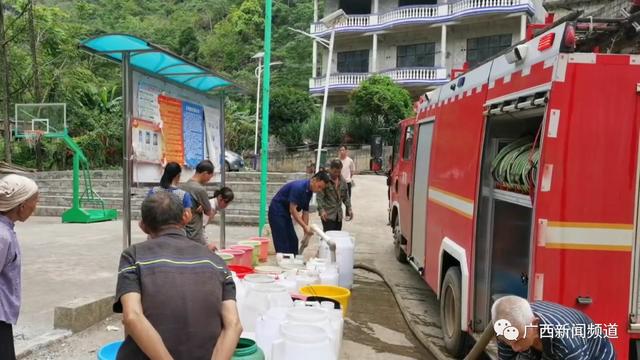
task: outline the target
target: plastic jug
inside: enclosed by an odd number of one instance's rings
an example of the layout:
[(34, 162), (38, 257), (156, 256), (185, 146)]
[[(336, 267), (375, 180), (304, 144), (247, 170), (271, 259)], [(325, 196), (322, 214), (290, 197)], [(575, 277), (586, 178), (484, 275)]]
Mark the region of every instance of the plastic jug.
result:
[(352, 239), (349, 237), (336, 237), (334, 240), (336, 244), (336, 261), (339, 271), (339, 286), (344, 288), (351, 289), (353, 284), (354, 249), (354, 245)]
[(245, 331), (251, 332), (255, 332), (257, 318), (273, 307), (293, 307), (293, 302), (286, 288), (278, 284), (255, 284), (247, 288), (247, 292), (244, 301), (243, 305), (239, 308), (239, 312), (241, 323)]
[(338, 286), (339, 282), (339, 275), (338, 270), (334, 267), (329, 267), (319, 275), (320, 279), (320, 284)]
[(343, 320), (335, 320), (330, 310), (321, 308), (319, 302), (317, 306), (293, 307), (287, 313), (287, 321), (292, 323), (309, 324), (315, 325), (321, 327), (326, 331), (330, 338), (336, 357), (339, 357), (342, 337)]
[(353, 235), (346, 231), (335, 231), (331, 230), (333, 231), (327, 231), (325, 234), (329, 237), (335, 240), (337, 238), (351, 238), (353, 243), (355, 244), (355, 239)]
[(236, 347), (236, 349), (231, 359), (234, 360), (264, 360), (265, 358), (263, 351), (258, 346), (255, 341), (245, 338), (240, 338)]
[(320, 326), (314, 325), (285, 322), (280, 326), (280, 338), (272, 344), (272, 354), (271, 359), (276, 360), (338, 360), (334, 351), (327, 351), (332, 345), (329, 334)]
[(280, 325), (285, 321), (287, 312), (290, 308), (275, 307), (270, 309), (258, 318), (256, 322), (256, 327), (255, 336), (258, 346), (264, 351), (266, 359), (271, 359), (271, 351), (273, 342), (277, 340), (280, 336), (279, 335)]

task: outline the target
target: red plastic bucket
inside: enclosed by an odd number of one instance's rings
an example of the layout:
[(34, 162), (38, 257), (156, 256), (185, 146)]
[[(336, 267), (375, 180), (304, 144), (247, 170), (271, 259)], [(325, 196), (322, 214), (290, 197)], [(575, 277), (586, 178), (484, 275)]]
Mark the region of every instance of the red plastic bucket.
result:
[(252, 237), (248, 240), (257, 241), (261, 242), (260, 243), (260, 247), (259, 260), (261, 262), (266, 262), (268, 259), (268, 251), (270, 239), (266, 237)]
[(231, 271), (235, 272), (238, 278), (243, 279), (246, 275), (255, 273), (251, 267), (250, 267), (239, 265), (230, 265), (228, 266)]
[(237, 265), (247, 266), (251, 268), (253, 267), (253, 252), (254, 248), (250, 246), (246, 245), (234, 245), (229, 247), (231, 248), (229, 249), (243, 251), (243, 255), (241, 256), (240, 263)]
[(245, 252), (241, 250), (225, 249), (219, 251), (219, 252), (231, 255), (234, 257), (231, 261), (229, 265), (241, 265), (242, 256), (243, 256)]

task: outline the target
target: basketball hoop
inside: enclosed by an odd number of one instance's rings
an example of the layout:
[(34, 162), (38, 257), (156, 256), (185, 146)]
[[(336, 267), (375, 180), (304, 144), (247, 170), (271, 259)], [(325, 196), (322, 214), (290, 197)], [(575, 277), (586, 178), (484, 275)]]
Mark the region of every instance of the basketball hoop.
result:
[(44, 137), (45, 131), (41, 130), (24, 130), (23, 134), (24, 136), (25, 141), (26, 141), (30, 148), (34, 148), (42, 139)]

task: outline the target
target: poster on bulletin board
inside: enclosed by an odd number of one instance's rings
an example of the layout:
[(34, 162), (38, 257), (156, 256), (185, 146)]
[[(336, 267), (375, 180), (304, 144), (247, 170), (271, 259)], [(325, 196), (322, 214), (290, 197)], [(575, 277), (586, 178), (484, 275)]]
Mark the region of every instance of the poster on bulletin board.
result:
[(192, 176), (198, 163), (206, 158), (214, 163), (215, 171), (213, 182), (220, 181), (220, 170), (224, 164), (222, 144), (220, 140), (222, 136), (221, 111), (222, 102), (220, 97), (201, 94), (162, 80), (156, 79), (134, 71), (133, 81), (134, 99), (133, 103), (134, 119), (132, 123), (134, 159), (134, 183), (158, 183), (167, 162), (178, 162), (183, 168), (181, 179), (185, 181)]

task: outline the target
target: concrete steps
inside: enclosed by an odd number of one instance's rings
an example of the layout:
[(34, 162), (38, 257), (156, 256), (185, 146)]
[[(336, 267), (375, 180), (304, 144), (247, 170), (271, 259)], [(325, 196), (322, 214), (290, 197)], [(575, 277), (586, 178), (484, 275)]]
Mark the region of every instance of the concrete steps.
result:
[[(234, 190), (235, 198), (230, 207), (225, 211), (226, 215), (225, 219), (227, 224), (254, 225), (259, 222), (260, 190), (260, 173), (254, 172), (237, 172), (227, 174), (226, 185)], [(30, 174), (39, 185), (41, 194), (36, 215), (43, 216), (59, 216), (72, 205), (72, 175), (70, 171), (57, 171), (55, 172), (43, 172)], [(105, 202), (105, 207), (118, 209), (120, 217), (122, 206), (122, 172), (118, 170), (97, 170), (91, 172), (93, 189), (98, 193)], [(305, 173), (268, 173), (269, 182), (267, 186), (267, 202), (269, 202), (282, 185), (289, 181), (306, 177)], [(139, 211), (140, 205), (150, 188), (150, 184), (142, 184), (138, 187), (131, 187), (132, 219), (139, 219), (140, 215)], [(219, 184), (212, 183), (207, 185), (207, 190), (212, 197), (215, 189), (219, 188)], [(95, 205), (86, 204), (85, 208), (99, 208)], [(83, 190), (83, 184), (81, 180), (81, 193)], [(218, 216), (215, 221), (220, 221)]]

